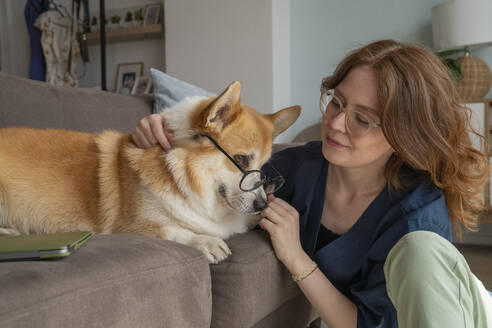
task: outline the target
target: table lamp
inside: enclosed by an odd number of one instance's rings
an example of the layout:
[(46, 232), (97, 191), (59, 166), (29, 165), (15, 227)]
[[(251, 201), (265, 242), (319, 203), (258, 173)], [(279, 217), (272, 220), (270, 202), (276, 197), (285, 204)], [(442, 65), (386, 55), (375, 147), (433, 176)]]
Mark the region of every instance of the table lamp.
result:
[(465, 55), (456, 60), (461, 70), (461, 79), (458, 85), (458, 90), (464, 100), (477, 99), (483, 98), (489, 90), (492, 78), (490, 70), (484, 61), (476, 57), (470, 55), (470, 52), (476, 49), (492, 45), (492, 0), (451, 0), (435, 6), (431, 9), (432, 17), (432, 25), (434, 49), (438, 53), (449, 50), (462, 50)]

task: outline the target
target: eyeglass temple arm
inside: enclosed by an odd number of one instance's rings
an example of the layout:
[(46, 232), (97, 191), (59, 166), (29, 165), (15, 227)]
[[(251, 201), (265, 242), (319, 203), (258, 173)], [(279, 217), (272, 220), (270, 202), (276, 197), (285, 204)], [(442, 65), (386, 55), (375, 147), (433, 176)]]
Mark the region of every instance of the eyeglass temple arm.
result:
[(207, 137), (215, 146), (218, 149), (237, 167), (244, 175), (245, 171), (222, 147), (221, 148), (218, 144), (212, 137), (208, 136), (209, 135), (202, 134), (201, 136)]
[(282, 177), (283, 178), (282, 174), (269, 162), (267, 162), (272, 169), (274, 170), (277, 175)]
[[(229, 155), (213, 138), (208, 135), (202, 134), (201, 136), (207, 137), (216, 147), (218, 149), (238, 168), (243, 174), (247, 172)], [(270, 166), (275, 172), (278, 176), (282, 176), (281, 174), (271, 163), (267, 162)]]

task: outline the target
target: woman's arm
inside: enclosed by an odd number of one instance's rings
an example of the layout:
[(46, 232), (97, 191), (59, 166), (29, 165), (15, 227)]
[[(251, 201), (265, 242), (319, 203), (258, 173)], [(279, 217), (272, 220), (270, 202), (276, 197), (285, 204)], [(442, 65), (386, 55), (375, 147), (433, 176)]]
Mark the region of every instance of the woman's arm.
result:
[[(356, 305), (336, 289), (333, 285), (319, 269), (315, 269), (308, 277), (297, 283), (306, 297), (321, 317), (328, 327), (357, 327), (357, 309)], [(304, 256), (296, 259), (297, 264), (291, 264), (287, 267), (292, 274), (296, 275), (302, 272), (311, 265), (312, 261), (308, 255), (304, 252)]]
[[(299, 237), (299, 216), (297, 211), (291, 205), (279, 198), (269, 195), (268, 198), (268, 206), (262, 213), (263, 218), (260, 222), (260, 226), (270, 234), (275, 253), (278, 258), (287, 268), (293, 276), (299, 275), (309, 269), (312, 265), (312, 259), (303, 251)], [(357, 306), (345, 296), (338, 291), (318, 268), (304, 279), (298, 283), (305, 296), (320, 315), (322, 319), (330, 328), (343, 327), (357, 327)]]

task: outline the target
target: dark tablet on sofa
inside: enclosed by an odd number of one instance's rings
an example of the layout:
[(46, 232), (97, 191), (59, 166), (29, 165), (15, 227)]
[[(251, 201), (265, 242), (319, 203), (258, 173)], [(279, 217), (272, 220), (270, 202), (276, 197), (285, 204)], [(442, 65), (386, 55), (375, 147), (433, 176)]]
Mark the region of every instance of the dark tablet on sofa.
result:
[(69, 232), (46, 234), (38, 234), (14, 236), (0, 236), (0, 260), (35, 259), (47, 259), (67, 257), (75, 251), (91, 237), (92, 233), (88, 231), (77, 231), (73, 232)]

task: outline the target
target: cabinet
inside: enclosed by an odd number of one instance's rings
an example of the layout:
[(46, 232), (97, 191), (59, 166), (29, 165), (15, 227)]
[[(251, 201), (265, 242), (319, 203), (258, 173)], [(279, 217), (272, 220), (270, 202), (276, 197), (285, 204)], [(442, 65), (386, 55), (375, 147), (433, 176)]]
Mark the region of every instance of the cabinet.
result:
[[(492, 128), (492, 98), (490, 99), (469, 100), (464, 105), (472, 110), (471, 121), (472, 125), (478, 132), (484, 136), (483, 142), (473, 134), (471, 135), (472, 143), (476, 148), (481, 150), (487, 154), (492, 168), (492, 142), (491, 138)], [(480, 216), (480, 232), (476, 233), (464, 231), (463, 236), (463, 242), (467, 243), (492, 245), (492, 183), (490, 183), (492, 176), (492, 169), (489, 174), (489, 180), (484, 187), (483, 195), (486, 208)]]
[[(474, 147), (488, 154), (489, 160), (492, 163), (491, 139), (492, 125), (490, 121), (492, 118), (492, 99), (480, 99), (482, 100), (470, 101), (464, 105), (472, 110), (471, 121), (472, 125), (478, 132), (484, 136), (483, 141), (473, 133), (471, 136), (471, 140)], [(489, 182), (484, 187), (483, 197), (488, 210), (492, 210), (492, 185), (489, 178)], [(490, 177), (492, 177), (492, 169), (491, 171)]]
[[(133, 27), (114, 29), (116, 30), (106, 30), (106, 43), (127, 42), (142, 40), (159, 39), (163, 39), (163, 24), (153, 24), (155, 25)], [(99, 31), (96, 32), (92, 32), (87, 34), (88, 45), (100, 44), (100, 35)]]
[[(97, 51), (100, 51), (100, 83), (101, 89), (105, 90), (114, 88), (111, 82), (107, 85), (107, 75), (113, 82), (117, 72), (117, 64), (128, 62), (144, 62), (145, 67), (153, 67), (157, 69), (165, 71), (165, 57), (159, 54), (163, 52), (164, 38), (164, 23), (152, 24), (154, 25), (141, 26), (121, 27), (117, 29), (106, 29), (104, 32), (104, 42), (101, 42), (101, 31), (97, 31), (87, 34), (87, 42), (89, 46), (89, 57), (93, 58), (97, 56)], [(85, 78), (85, 85), (98, 85), (97, 76), (91, 75)], [(106, 50), (107, 45), (111, 46), (108, 56), (109, 66), (107, 69)], [(97, 73), (97, 66), (90, 69), (92, 73)], [(99, 46), (99, 49), (93, 46)], [(139, 44), (131, 44), (135, 42)]]

